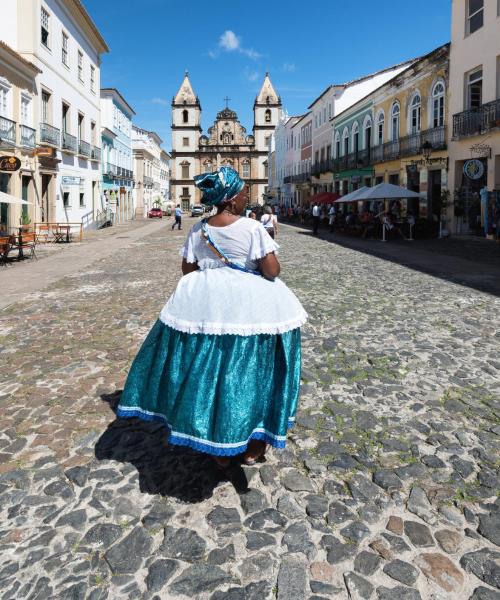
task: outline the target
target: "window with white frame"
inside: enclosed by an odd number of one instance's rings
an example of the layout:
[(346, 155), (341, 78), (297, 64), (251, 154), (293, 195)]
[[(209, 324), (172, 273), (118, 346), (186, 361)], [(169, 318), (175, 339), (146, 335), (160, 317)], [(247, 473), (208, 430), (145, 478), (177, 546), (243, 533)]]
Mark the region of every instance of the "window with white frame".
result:
[(242, 167), (242, 177), (245, 178), (249, 178), (250, 176), (250, 162), (247, 160), (243, 162)]
[(11, 96), (11, 86), (4, 82), (0, 81), (0, 116), (7, 118), (11, 116), (10, 106)]
[(343, 133), (343, 156), (347, 156), (349, 152), (349, 133), (347, 129), (348, 128), (346, 128)]
[(466, 82), (467, 88), (466, 93), (467, 105), (467, 109), (478, 109), (482, 104), (483, 73), (482, 67), (471, 72), (467, 75)]
[(62, 62), (65, 66), (69, 66), (69, 50), (68, 52), (69, 44), (69, 38), (67, 34), (63, 31), (62, 34), (62, 43), (61, 47), (62, 51)]
[(42, 112), (42, 123), (50, 124), (51, 119), (50, 106), (51, 95), (43, 89), (41, 96)]
[(92, 64), (90, 67), (90, 89), (92, 93), (95, 93), (95, 68)]
[(413, 134), (420, 132), (421, 128), (421, 97), (418, 93), (413, 96), (410, 107), (410, 133)]
[(466, 30), (466, 34), (469, 35), (473, 33), (482, 27), (484, 23), (484, 0), (467, 0), (467, 15)]
[(400, 130), (400, 107), (398, 103), (394, 103), (391, 110), (391, 140), (396, 142), (399, 138)]
[(384, 133), (385, 117), (384, 112), (382, 112), (378, 115), (377, 124), (377, 145), (379, 145), (383, 144), (384, 138)]
[(50, 48), (50, 15), (42, 6), (41, 11), (41, 40), (42, 44), (48, 48)]
[(21, 125), (32, 126), (31, 105), (31, 98), (28, 94), (22, 93), (21, 96), (20, 115), (21, 113)]
[(357, 154), (359, 150), (359, 127), (358, 122), (354, 122), (352, 129), (352, 151)]
[(339, 132), (336, 132), (335, 137), (335, 158), (339, 158), (340, 156), (340, 136)]
[(84, 81), (83, 70), (83, 54), (79, 49), (78, 54), (78, 79), (82, 82)]
[(440, 127), (444, 126), (445, 112), (445, 90), (443, 82), (439, 82), (434, 85), (432, 92), (432, 128)]

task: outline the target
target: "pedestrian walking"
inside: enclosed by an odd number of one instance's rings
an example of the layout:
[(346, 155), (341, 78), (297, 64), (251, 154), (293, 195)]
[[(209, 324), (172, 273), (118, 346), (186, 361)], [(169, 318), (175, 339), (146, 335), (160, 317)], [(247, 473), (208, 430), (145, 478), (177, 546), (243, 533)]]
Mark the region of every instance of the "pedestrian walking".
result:
[(174, 230), (174, 229), (177, 224), (179, 230), (183, 229), (182, 228), (182, 211), (179, 204), (178, 204), (175, 209), (174, 214), (175, 220), (173, 224), (171, 229)]
[(273, 214), (272, 210), (270, 206), (266, 206), (264, 210), (264, 214), (261, 218), (261, 222), (267, 232), (273, 239), (277, 236), (278, 222), (277, 216)]
[(329, 210), (328, 212), (329, 228), (330, 233), (333, 233), (334, 231), (335, 218), (336, 212), (334, 206), (332, 205)]
[(294, 423), (299, 393), (301, 353), (300, 328), (307, 316), (298, 299), (278, 277), (281, 268), (274, 252), (279, 248), (259, 222), (241, 216), (249, 193), (235, 170), (222, 166), (217, 172), (195, 176), (195, 184), (202, 192), (201, 203), (218, 208), (216, 215), (200, 221), (193, 226), (181, 251), (183, 275), (132, 364), (117, 411), (118, 416), (157, 420), (168, 425), (170, 443), (188, 447), (213, 456), (219, 468), (228, 468), (232, 456), (241, 455), (245, 464), (253, 464), (265, 453), (266, 443), (279, 449), (285, 446), (287, 429)]
[(313, 207), (312, 208), (313, 230), (313, 235), (318, 235), (318, 230), (320, 219), (320, 209), (317, 203), (314, 203)]

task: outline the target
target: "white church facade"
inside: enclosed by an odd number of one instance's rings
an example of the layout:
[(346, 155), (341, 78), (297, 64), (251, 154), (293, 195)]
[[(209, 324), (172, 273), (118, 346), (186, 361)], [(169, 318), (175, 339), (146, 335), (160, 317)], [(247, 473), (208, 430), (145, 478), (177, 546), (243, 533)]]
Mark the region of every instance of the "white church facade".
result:
[(193, 182), (193, 177), (199, 174), (216, 170), (219, 166), (226, 165), (233, 167), (248, 184), (251, 205), (265, 203), (268, 186), (268, 153), (272, 135), (281, 115), (281, 100), (275, 90), (267, 72), (261, 90), (254, 101), (254, 122), (251, 135), (239, 122), (237, 114), (227, 106), (217, 114), (216, 119), (205, 135), (202, 131), (201, 122), (201, 104), (192, 87), (188, 73), (186, 73), (182, 84), (172, 102), (172, 160), (171, 199), (185, 210), (200, 202), (200, 194)]

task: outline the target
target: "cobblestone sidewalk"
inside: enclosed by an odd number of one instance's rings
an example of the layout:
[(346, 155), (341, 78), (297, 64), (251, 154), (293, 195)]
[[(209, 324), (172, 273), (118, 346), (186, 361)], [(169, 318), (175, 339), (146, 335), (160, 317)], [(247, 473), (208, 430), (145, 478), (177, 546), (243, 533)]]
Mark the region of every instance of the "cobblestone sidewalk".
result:
[(283, 225), (279, 231), (284, 280), (296, 291), (311, 316), (304, 330), (303, 386), (298, 421), (285, 451), (271, 453), (265, 462), (254, 468), (235, 467), (226, 480), (204, 456), (167, 446), (162, 426), (115, 418), (113, 412), (131, 360), (179, 277), (178, 248), (186, 231), (156, 230), (78, 273), (30, 295), (0, 312), (0, 596), (2, 600), (100, 600), (111, 599), (286, 600), (363, 599), (396, 600), (492, 600), (500, 598), (499, 387), (500, 301), (494, 297), (378, 258), (320, 240)]

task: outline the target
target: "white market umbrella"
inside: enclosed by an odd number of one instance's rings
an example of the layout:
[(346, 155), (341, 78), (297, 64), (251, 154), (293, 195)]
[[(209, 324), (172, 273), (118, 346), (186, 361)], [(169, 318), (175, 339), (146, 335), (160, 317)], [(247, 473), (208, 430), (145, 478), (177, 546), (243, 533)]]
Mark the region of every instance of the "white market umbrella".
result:
[(370, 188), (366, 186), (364, 186), (348, 194), (341, 197), (334, 202), (337, 203), (343, 203), (355, 201), (359, 200), (358, 196), (363, 193)]
[(363, 192), (360, 193), (356, 199), (361, 201), (374, 200), (396, 199), (403, 198), (421, 198), (420, 194), (403, 187), (388, 183), (381, 183), (373, 187), (366, 187)]
[(6, 193), (2, 192), (0, 192), (0, 203), (15, 204), (29, 205), (33, 203), (16, 197)]

